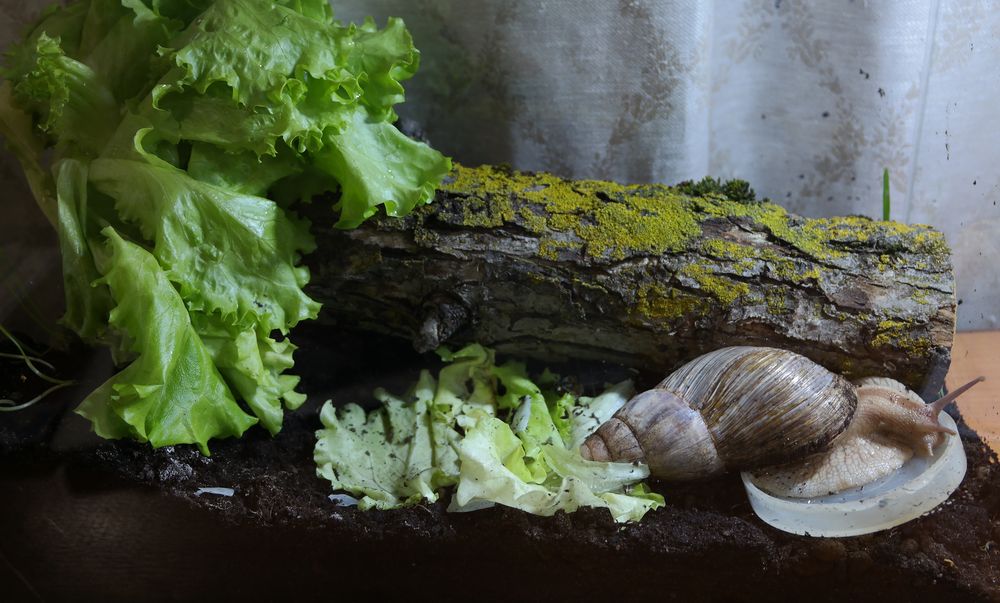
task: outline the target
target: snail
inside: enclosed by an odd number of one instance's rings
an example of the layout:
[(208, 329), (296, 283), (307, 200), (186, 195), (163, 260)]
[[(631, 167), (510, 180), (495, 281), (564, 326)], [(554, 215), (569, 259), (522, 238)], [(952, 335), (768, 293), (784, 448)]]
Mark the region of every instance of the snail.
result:
[(636, 395), (583, 442), (580, 453), (588, 460), (644, 462), (654, 478), (677, 481), (705, 478), (733, 470), (755, 471), (760, 485), (773, 494), (794, 497), (814, 497), (864, 485), (895, 471), (913, 455), (929, 456), (946, 433), (955, 433), (940, 424), (937, 416), (946, 405), (983, 378), (972, 381), (930, 405), (899, 382), (884, 378), (869, 378), (853, 383), (796, 353), (769, 347), (725, 347), (704, 355), (682, 366), (651, 390)]

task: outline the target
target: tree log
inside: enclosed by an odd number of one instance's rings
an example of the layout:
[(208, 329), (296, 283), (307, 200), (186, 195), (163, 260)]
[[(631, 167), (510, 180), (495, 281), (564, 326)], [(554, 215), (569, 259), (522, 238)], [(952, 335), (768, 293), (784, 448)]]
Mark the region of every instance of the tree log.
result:
[(312, 274), (311, 293), (325, 305), (321, 320), (410, 338), (419, 351), (470, 342), (493, 346), (500, 352), (545, 359), (598, 358), (661, 374), (698, 355), (728, 345), (768, 345), (797, 351), (851, 379), (875, 375), (895, 377), (926, 397), (938, 393), (949, 365), (956, 310), (950, 253), (942, 235), (930, 228), (854, 217), (805, 220), (770, 202), (756, 200), (746, 184), (705, 181), (675, 187), (564, 180), (548, 174), (518, 173), (502, 167), (456, 167), (432, 202), (404, 219), (378, 217), (355, 230), (334, 230), (328, 205), (315, 202), (302, 210), (313, 222), (319, 250), (308, 259)]

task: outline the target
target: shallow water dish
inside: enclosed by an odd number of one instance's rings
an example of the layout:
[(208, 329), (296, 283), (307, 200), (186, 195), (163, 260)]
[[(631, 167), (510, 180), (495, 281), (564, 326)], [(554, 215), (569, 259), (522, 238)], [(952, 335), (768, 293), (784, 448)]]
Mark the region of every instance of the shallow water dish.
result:
[[(795, 534), (822, 537), (841, 537), (861, 535), (885, 530), (921, 516), (945, 501), (961, 482), (966, 472), (966, 457), (960, 437), (956, 435), (946, 435), (942, 443), (935, 447), (933, 456), (928, 458), (913, 457), (893, 474), (864, 486), (827, 496), (809, 499), (801, 499), (773, 496), (756, 486), (752, 473), (743, 472), (741, 476), (753, 510), (764, 522), (783, 531)], [(943, 411), (940, 416), (941, 424), (957, 432), (954, 420)]]

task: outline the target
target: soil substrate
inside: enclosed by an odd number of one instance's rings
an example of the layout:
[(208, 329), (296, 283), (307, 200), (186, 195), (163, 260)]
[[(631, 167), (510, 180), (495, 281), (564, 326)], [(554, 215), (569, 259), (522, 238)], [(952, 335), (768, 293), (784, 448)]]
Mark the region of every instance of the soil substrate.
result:
[[(635, 600), (639, 597), (691, 601), (1000, 601), (1000, 468), (996, 456), (951, 408), (959, 424), (970, 466), (964, 482), (948, 502), (926, 516), (885, 532), (853, 538), (823, 539), (789, 535), (767, 526), (752, 513), (737, 475), (692, 485), (653, 484), (668, 504), (636, 524), (616, 525), (605, 510), (586, 509), (545, 519), (502, 507), (463, 514), (446, 513), (447, 499), (399, 510), (364, 512), (329, 501), (329, 484), (316, 476), (312, 456), (318, 408), (326, 396), (342, 402), (369, 400), (376, 385), (401, 392), (421, 368), (435, 366), (433, 355), (418, 355), (396, 340), (323, 331), (300, 334), (299, 365), (310, 400), (301, 411), (287, 416), (284, 430), (274, 439), (256, 427), (241, 440), (212, 442), (212, 457), (203, 457), (191, 446), (156, 449), (128, 442), (101, 442), (89, 436), (86, 421), (68, 411), (111, 370), (106, 358), (86, 351), (56, 358), (57, 368), (75, 367), (81, 384), (22, 413), (0, 415), (0, 592), (3, 600), (351, 600), (383, 598), (421, 600)], [(623, 374), (613, 366), (562, 367), (565, 374), (587, 375), (574, 385), (585, 392)], [(0, 373), (0, 397), (39, 385), (15, 364), (4, 364)], [(202, 488), (232, 488), (232, 496), (197, 491)], [(654, 376), (638, 375), (640, 386), (653, 382)]]

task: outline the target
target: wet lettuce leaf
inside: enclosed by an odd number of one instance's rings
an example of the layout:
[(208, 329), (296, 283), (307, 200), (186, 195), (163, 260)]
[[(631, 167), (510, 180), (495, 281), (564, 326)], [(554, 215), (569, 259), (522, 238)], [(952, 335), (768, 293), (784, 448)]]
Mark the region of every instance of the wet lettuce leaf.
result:
[(7, 55), (0, 92), (0, 132), (21, 163), (38, 204), (60, 235), (68, 309), (63, 322), (88, 342), (110, 345), (117, 361), (133, 363), (86, 400), (80, 411), (103, 437), (132, 437), (155, 445), (195, 442), (207, 453), (210, 438), (237, 435), (257, 421), (272, 433), (280, 431), (284, 410), (299, 407), (305, 397), (296, 391), (289, 329), (318, 314), (319, 305), (302, 290), (310, 277), (300, 258), (314, 247), (307, 225), (289, 210), (289, 201), (325, 192), (340, 192), (333, 216), (341, 227), (354, 227), (382, 207), (389, 216), (400, 216), (431, 200), (435, 187), (451, 167), (448, 158), (396, 131), (394, 105), (404, 100), (402, 82), (415, 73), (420, 58), (402, 21), (391, 19), (381, 30), (370, 20), (358, 25), (340, 25), (325, 0), (81, 0), (50, 10)]
[(497, 366), (492, 351), (476, 344), (455, 352), (440, 352), (447, 364), (435, 379), (425, 370), (408, 395), (396, 397), (379, 390), (375, 396), (383, 405), (367, 413), (355, 403), (337, 408), (328, 401), (320, 414), (324, 429), (318, 431), (314, 455), (318, 474), (331, 482), (333, 489), (360, 496), (360, 508), (393, 508), (438, 499), (444, 486), (456, 485), (448, 510), (462, 513), (500, 504), (543, 516), (587, 506), (607, 508), (615, 521), (638, 521), (645, 513), (662, 505), (663, 499), (639, 483), (649, 475), (646, 466), (583, 460), (578, 444), (627, 401), (633, 390), (629, 382), (619, 383), (593, 399), (544, 390), (526, 374), (523, 364), (511, 362)]
[(184, 443), (197, 444), (207, 455), (209, 438), (240, 435), (258, 420), (243, 411), (236, 402), (215, 366), (210, 353), (194, 328), (182, 299), (152, 255), (140, 246), (123, 239), (109, 226), (103, 233), (109, 242), (110, 255), (102, 260), (103, 283), (107, 285), (116, 304), (110, 315), (110, 324), (124, 334), (137, 357), (128, 367), (107, 381), (85, 399), (77, 412), (93, 421), (95, 431), (104, 438), (128, 437), (160, 446)]

